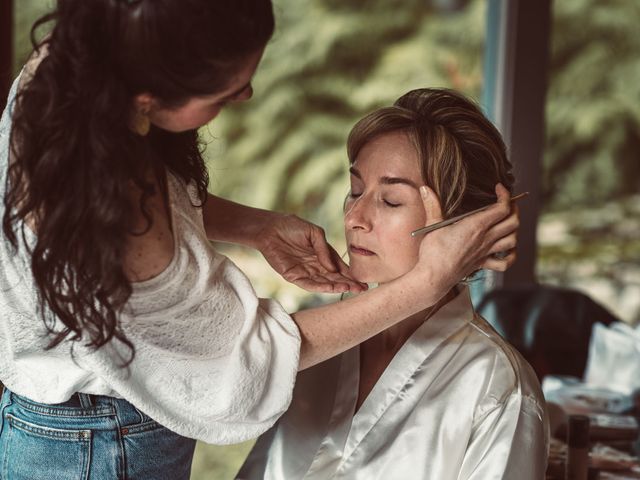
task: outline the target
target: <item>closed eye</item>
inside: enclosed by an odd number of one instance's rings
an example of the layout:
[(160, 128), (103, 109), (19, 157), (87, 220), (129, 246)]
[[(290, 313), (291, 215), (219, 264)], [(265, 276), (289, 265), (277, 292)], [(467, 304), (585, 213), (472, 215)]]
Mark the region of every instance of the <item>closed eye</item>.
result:
[(386, 200), (383, 200), (385, 205), (392, 208), (396, 208), (402, 205), (403, 204), (397, 204), (390, 202)]

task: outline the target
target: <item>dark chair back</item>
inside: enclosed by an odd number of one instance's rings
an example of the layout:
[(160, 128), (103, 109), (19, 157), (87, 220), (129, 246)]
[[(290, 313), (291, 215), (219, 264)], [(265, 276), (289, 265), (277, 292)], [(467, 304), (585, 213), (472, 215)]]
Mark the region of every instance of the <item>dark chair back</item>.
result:
[(594, 323), (598, 322), (608, 325), (617, 320), (613, 314), (584, 294), (573, 290), (541, 285), (505, 288), (490, 291), (482, 300), (478, 306), (477, 311), (490, 322), (497, 332), (517, 349), (533, 367), (540, 380), (547, 374), (570, 375), (582, 378), (586, 367), (591, 331)]

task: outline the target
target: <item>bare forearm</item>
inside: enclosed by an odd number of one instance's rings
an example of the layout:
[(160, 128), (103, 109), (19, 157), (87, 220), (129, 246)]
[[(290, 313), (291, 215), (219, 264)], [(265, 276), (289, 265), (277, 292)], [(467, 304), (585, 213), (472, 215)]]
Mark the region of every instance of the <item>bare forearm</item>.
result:
[(203, 214), (205, 230), (209, 239), (218, 241), (242, 244), (254, 248), (258, 248), (259, 235), (266, 225), (280, 214), (239, 204), (223, 198), (212, 195), (208, 195)]
[(446, 293), (451, 286), (431, 281), (417, 282), (415, 278), (410, 278), (411, 272), (403, 277), (370, 291), (337, 303), (298, 312), (292, 315), (301, 333), (302, 341), (299, 370), (305, 369), (341, 353), (414, 314), (436, 304)]

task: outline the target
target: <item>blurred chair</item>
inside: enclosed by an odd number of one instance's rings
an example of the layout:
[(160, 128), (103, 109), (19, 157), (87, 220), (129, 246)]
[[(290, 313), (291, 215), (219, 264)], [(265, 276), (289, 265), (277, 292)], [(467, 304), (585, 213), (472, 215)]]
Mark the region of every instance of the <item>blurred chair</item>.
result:
[(476, 309), (497, 331), (504, 338), (516, 348), (532, 366), (540, 381), (547, 374), (575, 376), (582, 379), (585, 370), (592, 327), (597, 321), (606, 325), (618, 320), (613, 314), (584, 294), (573, 290), (541, 285), (505, 288), (492, 290), (484, 296)]

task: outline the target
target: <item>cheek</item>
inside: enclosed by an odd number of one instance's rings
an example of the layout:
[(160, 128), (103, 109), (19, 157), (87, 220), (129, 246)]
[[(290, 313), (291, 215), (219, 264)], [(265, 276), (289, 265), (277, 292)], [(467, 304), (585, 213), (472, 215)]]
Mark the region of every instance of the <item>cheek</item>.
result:
[(404, 214), (390, 215), (380, 223), (379, 235), (393, 255), (400, 255), (404, 257), (417, 257), (420, 243), (420, 239), (411, 236), (411, 232), (423, 226), (425, 222), (423, 213), (413, 209), (405, 211)]
[(182, 116), (181, 123), (185, 130), (197, 129), (205, 125), (217, 117), (221, 110), (220, 106), (208, 106), (206, 107), (202, 107), (185, 112)]
[(211, 106), (201, 111), (198, 119), (198, 123), (202, 126), (210, 122), (219, 115), (223, 107), (217, 106)]
[(384, 228), (379, 230), (379, 236), (380, 242), (383, 247), (383, 254), (382, 258), (389, 278), (385, 278), (386, 281), (396, 278), (410, 271), (415, 265), (418, 259), (420, 243), (420, 239), (411, 236), (411, 232), (424, 224), (424, 219), (417, 213), (409, 210), (406, 215), (396, 214), (389, 216), (384, 223)]
[(411, 237), (410, 232), (421, 226), (425, 223), (418, 223), (414, 217), (404, 219), (399, 216), (393, 216), (380, 224), (384, 224), (384, 228), (376, 228), (371, 234), (375, 239), (371, 245), (376, 247), (378, 255), (372, 258), (364, 258), (356, 255), (350, 256), (351, 273), (359, 281), (374, 283), (385, 283), (401, 276), (411, 270), (417, 263), (420, 245), (420, 239)]
[(206, 106), (208, 107), (189, 108), (185, 108), (174, 111), (170, 111), (164, 112), (151, 119), (153, 123), (159, 127), (172, 132), (181, 132), (196, 129), (205, 125), (215, 118), (221, 110), (219, 106)]
[(385, 263), (390, 271), (394, 272), (395, 277), (406, 273), (414, 267), (418, 259), (420, 241), (407, 234), (408, 238), (400, 237), (396, 235), (391, 241), (387, 242), (387, 247), (385, 250)]

